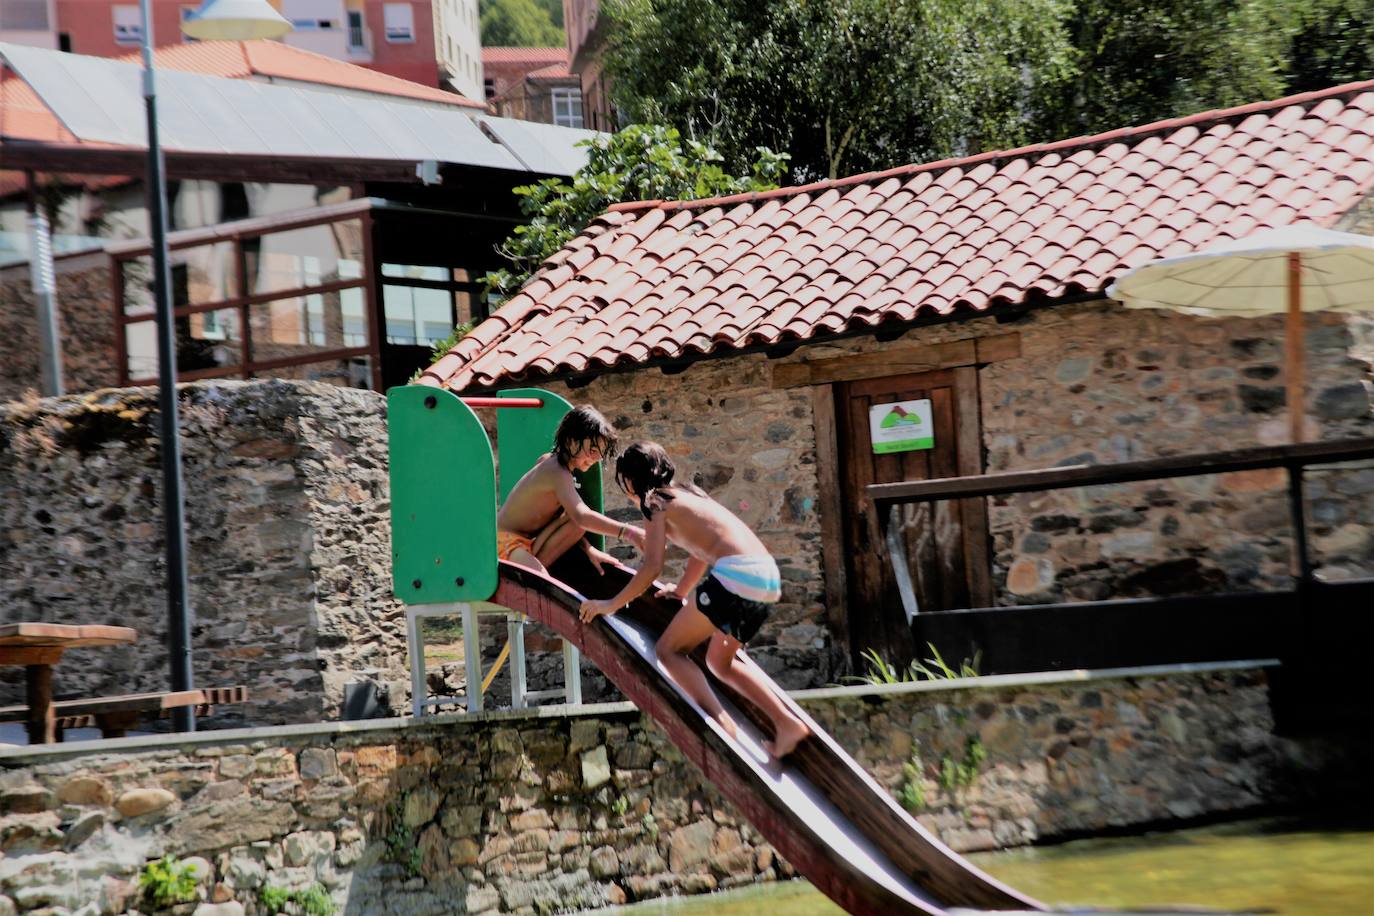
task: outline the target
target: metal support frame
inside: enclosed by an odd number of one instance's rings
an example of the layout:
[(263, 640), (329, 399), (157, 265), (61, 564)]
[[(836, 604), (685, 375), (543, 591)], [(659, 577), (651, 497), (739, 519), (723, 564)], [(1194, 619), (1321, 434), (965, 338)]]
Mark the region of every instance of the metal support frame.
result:
[[(563, 688), (535, 691), (526, 690), (526, 660), (524, 644), (525, 616), (517, 611), (484, 602), (448, 602), (407, 606), (406, 610), (407, 632), (412, 694), (412, 715), (417, 718), (424, 716), (431, 707), (465, 702), (468, 713), (480, 712), (484, 706), (483, 675), (481, 664), (479, 622), (481, 616), (506, 616), (510, 649), (512, 709), (525, 709), (533, 702), (561, 697), (570, 705), (581, 705), (580, 653), (576, 646), (564, 639), (562, 647), (565, 681)], [(462, 614), (467, 690), (467, 697), (429, 697), (425, 679), (423, 644), (420, 631), (420, 619), (427, 617), (451, 616)]]
[(889, 506), (886, 520), (879, 520), (884, 530), (884, 538), (893, 567), (894, 576), (908, 625), (912, 624), (919, 612), (919, 604), (911, 575), (907, 549), (901, 530), (899, 515), (901, 511), (900, 505), (895, 503)]

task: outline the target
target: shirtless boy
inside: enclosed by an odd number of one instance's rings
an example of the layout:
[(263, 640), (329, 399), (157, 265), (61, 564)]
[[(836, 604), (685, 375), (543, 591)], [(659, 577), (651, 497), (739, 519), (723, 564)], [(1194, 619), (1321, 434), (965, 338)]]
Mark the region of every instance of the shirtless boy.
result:
[(757, 705), (773, 722), (775, 738), (763, 747), (773, 757), (787, 756), (809, 732), (808, 726), (787, 708), (754, 666), (736, 663), (736, 654), (756, 634), (780, 595), (780, 576), (775, 562), (750, 527), (694, 485), (674, 483), (675, 466), (661, 446), (652, 442), (637, 442), (628, 447), (617, 462), (616, 481), (629, 496), (638, 501), (646, 521), (643, 565), (615, 598), (585, 601), (580, 610), (582, 620), (589, 623), (598, 616), (612, 614), (647, 590), (662, 570), (666, 541), (680, 546), (691, 555), (680, 583), (657, 592), (685, 602), (656, 643), (656, 655), (675, 681), (733, 738), (738, 730), (700, 670), (687, 653), (709, 640), (705, 661), (713, 674)]
[(643, 529), (616, 521), (588, 507), (579, 496), (573, 473), (585, 471), (615, 452), (616, 432), (599, 412), (585, 405), (566, 413), (556, 431), (553, 450), (541, 457), (510, 491), (497, 516), (497, 548), (499, 557), (546, 573), (548, 567), (574, 545), (579, 543), (599, 573), (604, 562), (615, 562), (614, 558), (591, 545), (583, 536), (585, 530), (617, 537), (640, 546), (643, 542)]

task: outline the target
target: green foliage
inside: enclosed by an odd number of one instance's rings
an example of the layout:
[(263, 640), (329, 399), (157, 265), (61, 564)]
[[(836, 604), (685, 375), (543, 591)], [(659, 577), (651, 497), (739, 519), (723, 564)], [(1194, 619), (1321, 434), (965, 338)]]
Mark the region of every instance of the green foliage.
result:
[(706, 144), (682, 138), (677, 130), (655, 125), (632, 125), (618, 132), (588, 141), (588, 162), (570, 180), (550, 179), (515, 189), (529, 223), (518, 227), (502, 245), (501, 252), (513, 262), (513, 269), (493, 272), (484, 277), (491, 295), (503, 299), (515, 291), (544, 261), (571, 240), (611, 204), (646, 199), (681, 200), (766, 190), (775, 187), (785, 168), (786, 157), (762, 148), (753, 151), (753, 163), (747, 175), (735, 176), (723, 170), (721, 154)]
[(1061, 86), (1059, 96), (1042, 120), (1039, 133), (1044, 139), (1094, 133), (1283, 95), (1288, 37), (1296, 23), (1291, 0), (1078, 0), (1066, 23), (1077, 53), (1075, 78)]
[(403, 865), (411, 877), (419, 876), (423, 855), (417, 844), (417, 838), (413, 830), (405, 825), (403, 815), (406, 796), (402, 795), (399, 799), (387, 807), (386, 815), (387, 831), (385, 835), (385, 842), (387, 849), (387, 857), (390, 861)]
[(1289, 51), (1289, 70), (1285, 93), (1298, 93), (1374, 77), (1374, 0), (1312, 0), (1301, 5)]
[(552, 47), (565, 45), (561, 0), (481, 0), (479, 6), (481, 43), (485, 47), (509, 46), (524, 47)]
[(183, 862), (169, 854), (160, 859), (148, 862), (139, 876), (138, 883), (142, 894), (155, 906), (167, 906), (194, 901), (197, 896), (197, 884), (194, 864)]
[(657, 838), (660, 830), (652, 813), (645, 813), (641, 819), (641, 824), (645, 834), (652, 840)]
[(327, 891), (320, 884), (314, 884), (304, 890), (295, 890), (274, 886), (265, 886), (259, 892), (259, 902), (269, 916), (293, 911), (304, 916), (333, 916), (336, 909), (334, 901)]
[(955, 761), (953, 757), (947, 754), (942, 757), (940, 766), (939, 783), (946, 791), (953, 792), (971, 785), (975, 782), (983, 764), (987, 758), (987, 753), (979, 738), (975, 735), (967, 738), (963, 760)]
[(628, 797), (621, 795), (617, 795), (612, 802), (610, 806), (612, 812), (618, 816), (622, 817), (627, 813), (629, 806), (629, 801)]
[(1072, 52), (1063, 24), (1072, 0), (606, 0), (600, 10), (610, 23), (605, 63), (616, 105), (628, 121), (670, 123), (691, 137), (718, 147), (731, 167), (746, 162), (759, 145), (790, 152), (797, 180), (831, 177), (1022, 143), (1029, 118), (1071, 73)]
[(1374, 0), (829, 0), (605, 0), (600, 10), (609, 27), (604, 62), (619, 113), (625, 120), (668, 124), (722, 152), (727, 168), (747, 160), (758, 145), (789, 152), (797, 182), (1110, 130), (1374, 76)]
[(898, 800), (909, 812), (916, 813), (924, 809), (926, 802), (924, 784), (924, 765), (919, 753), (919, 744), (913, 739), (911, 753), (908, 761), (902, 765), (904, 780), (898, 792)]
[(842, 680), (852, 683), (863, 683), (876, 686), (888, 684), (911, 683), (923, 680), (942, 680), (978, 677), (981, 664), (981, 650), (976, 650), (972, 659), (964, 658), (957, 669), (952, 668), (933, 644), (928, 642), (927, 647), (932, 657), (913, 660), (905, 670), (899, 670), (872, 648), (864, 650), (861, 655), (867, 667), (866, 674), (846, 677)]

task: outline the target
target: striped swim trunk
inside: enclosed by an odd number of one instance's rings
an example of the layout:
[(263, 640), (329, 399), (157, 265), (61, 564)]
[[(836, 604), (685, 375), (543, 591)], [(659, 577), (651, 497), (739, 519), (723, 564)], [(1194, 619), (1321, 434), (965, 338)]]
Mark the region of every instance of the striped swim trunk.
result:
[(771, 605), (780, 599), (780, 577), (775, 561), (768, 555), (736, 555), (720, 558), (695, 590), (696, 606), (721, 631), (745, 645), (755, 636), (771, 612)]

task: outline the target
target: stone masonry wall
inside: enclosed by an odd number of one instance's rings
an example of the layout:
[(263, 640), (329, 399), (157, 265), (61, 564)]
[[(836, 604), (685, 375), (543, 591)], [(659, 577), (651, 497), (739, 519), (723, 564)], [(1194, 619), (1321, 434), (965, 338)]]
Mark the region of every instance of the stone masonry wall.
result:
[[(974, 319), (917, 329), (886, 343), (869, 336), (807, 346), (778, 362), (832, 358), (1019, 332), (1021, 356), (987, 365), (978, 371), (985, 471), (989, 472), (1123, 461), (1285, 442), (1288, 434), (1282, 373), (1282, 319), (1204, 320), (1099, 301), (1036, 310), (1011, 323)], [(787, 687), (818, 685), (835, 679), (823, 660), (831, 638), (824, 621), (815, 463), (815, 432), (809, 391), (771, 388), (773, 361), (756, 354), (707, 360), (671, 376), (652, 369), (603, 376), (580, 388), (554, 387), (577, 403), (592, 403), (609, 416), (626, 440), (653, 437), (667, 446), (685, 476), (693, 478), (755, 528), (783, 566), (784, 602), (752, 649)], [(993, 498), (989, 505), (996, 603), (1012, 604), (1251, 589), (1280, 585), (1287, 577), (1291, 541), (1283, 473), (1256, 472)], [(1310, 439), (1374, 435), (1374, 322), (1364, 316), (1309, 315), (1306, 417)], [(1309, 489), (1314, 557), (1324, 577), (1374, 574), (1374, 471), (1352, 468), (1311, 474)], [(618, 492), (609, 495), (610, 515), (631, 520), (636, 512)]]
[[(55, 259), (56, 297), (59, 309), (58, 332), (63, 351), (64, 383), (67, 391), (85, 391), (117, 384), (113, 309), (108, 255), (97, 253)], [(0, 269), (0, 339), (3, 343), (4, 358), (0, 360), (0, 402), (17, 399), (28, 389), (38, 390), (41, 386), (36, 308), (26, 263)]]
[[(406, 667), (403, 610), (390, 595), (388, 495), (384, 401), (378, 394), (327, 385), (265, 381), (188, 384), (180, 387), (194, 673), (197, 685), (247, 685), (251, 704), (220, 707), (212, 724), (312, 722), (337, 715), (344, 684), (367, 680), (403, 691)], [(60, 697), (167, 689), (166, 606), (157, 399), (154, 389), (104, 390), (81, 396), (0, 405), (0, 602), (4, 620), (121, 624), (137, 628), (140, 640), (132, 647), (70, 650), (54, 671), (54, 688)], [(22, 702), (22, 668), (0, 668), (0, 704)]]
[[(793, 872), (633, 707), (618, 705), (566, 710), (207, 734), (0, 753), (0, 912), (54, 906), (49, 912), (118, 913), (138, 904), (134, 882), (145, 862), (165, 855), (200, 858), (203, 897), (226, 905), (216, 913), (261, 913), (264, 888), (326, 891), (343, 913), (425, 914), (572, 911), (673, 894), (699, 893), (788, 876)], [(1287, 800), (1291, 747), (1273, 736), (1264, 673), (1252, 670), (986, 687), (939, 685), (838, 689), (799, 699), (885, 787), (914, 807), (923, 823), (959, 852), (1019, 844), (1070, 833), (1245, 811)], [(956, 783), (940, 776), (951, 762), (967, 764), (970, 775)]]

